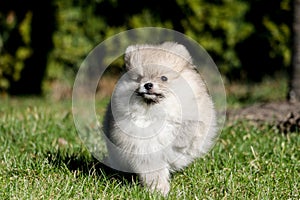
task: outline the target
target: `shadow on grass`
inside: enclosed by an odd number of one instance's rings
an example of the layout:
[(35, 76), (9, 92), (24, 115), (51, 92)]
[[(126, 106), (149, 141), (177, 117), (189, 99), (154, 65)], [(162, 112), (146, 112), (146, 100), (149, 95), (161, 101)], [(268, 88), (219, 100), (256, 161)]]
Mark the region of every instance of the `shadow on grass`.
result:
[(87, 176), (91, 175), (95, 175), (101, 178), (108, 179), (116, 180), (124, 184), (128, 184), (139, 183), (137, 175), (132, 173), (127, 173), (115, 170), (107, 166), (100, 162), (95, 158), (90, 156), (83, 153), (76, 153), (70, 154), (63, 151), (58, 150), (57, 152), (46, 152), (46, 156), (50, 164), (57, 168), (61, 168), (66, 167), (69, 171), (74, 172), (82, 172), (77, 174), (83, 174)]

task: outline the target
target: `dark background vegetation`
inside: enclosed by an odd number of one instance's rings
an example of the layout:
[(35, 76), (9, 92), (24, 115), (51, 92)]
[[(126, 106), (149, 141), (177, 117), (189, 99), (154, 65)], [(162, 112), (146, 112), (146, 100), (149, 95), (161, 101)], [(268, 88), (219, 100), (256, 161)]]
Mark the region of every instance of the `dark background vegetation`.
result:
[(228, 81), (251, 81), (256, 82), (261, 81), (264, 76), (273, 76), (276, 72), (284, 73), (291, 68), (292, 42), (292, 0), (284, 0), (280, 1), (268, 0), (168, 0), (161, 1), (157, 0), (148, 1), (126, 0), (45, 0), (41, 1), (35, 0), (5, 0), (0, 2), (0, 94), (22, 95), (27, 94), (42, 94), (53, 87), (58, 82), (64, 85), (71, 85), (81, 62), (89, 52), (94, 47), (108, 37), (125, 30), (139, 27), (156, 26), (174, 29), (191, 37), (202, 45), (210, 54)]

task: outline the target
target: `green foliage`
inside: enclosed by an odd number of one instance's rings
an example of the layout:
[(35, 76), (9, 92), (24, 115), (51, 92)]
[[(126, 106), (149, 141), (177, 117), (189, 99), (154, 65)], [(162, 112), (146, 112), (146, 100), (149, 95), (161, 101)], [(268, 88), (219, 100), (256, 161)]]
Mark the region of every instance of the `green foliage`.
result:
[[(31, 12), (27, 12), (24, 17), (25, 18), (18, 19), (14, 12), (11, 12), (6, 15), (0, 14), (0, 29), (1, 27), (0, 34), (0, 90), (7, 90), (10, 86), (10, 82), (11, 80), (15, 81), (19, 80), (21, 74), (22, 68), (23, 70), (25, 60), (31, 56), (32, 50), (30, 44), (31, 38), (30, 40), (30, 35), (32, 16)], [(11, 45), (11, 34), (15, 34), (13, 33), (18, 33), (20, 40), (18, 46), (12, 49), (9, 45)]]
[[(57, 19), (58, 29), (54, 35), (54, 43), (55, 47), (50, 59), (48, 69), (48, 78), (64, 78), (63, 71), (70, 71), (76, 72), (82, 61), (90, 50), (106, 38), (121, 31), (125, 31), (129, 28), (135, 28), (149, 26), (154, 26), (170, 28), (183, 27), (183, 32), (197, 41), (207, 50), (214, 55), (220, 66), (222, 71), (229, 72), (232, 67), (240, 67), (240, 62), (235, 51), (235, 46), (249, 35), (253, 30), (252, 24), (244, 22), (244, 16), (248, 8), (247, 3), (236, 0), (226, 0), (219, 2), (212, 2), (203, 0), (199, 1), (189, 1), (179, 0), (172, 2), (170, 6), (162, 4), (161, 7), (177, 7), (182, 18), (177, 21), (173, 20), (174, 15), (167, 16), (153, 9), (157, 7), (158, 2), (153, 2), (154, 6), (140, 4), (134, 5), (132, 10), (123, 5), (121, 1), (91, 1), (87, 2), (81, 1), (70, 0), (66, 1), (56, 1), (58, 9), (57, 12)], [(112, 11), (108, 13), (112, 16), (105, 16), (107, 11), (100, 10), (105, 6)], [(123, 62), (117, 62), (119, 68)]]
[[(290, 0), (285, 0), (280, 3), (276, 3), (276, 10), (272, 10), (268, 9), (259, 19), (252, 17), (257, 11), (254, 9), (261, 5), (256, 2), (237, 0), (216, 0), (212, 1), (202, 0), (198, 1), (190, 0), (165, 1), (163, 2), (154, 1), (150, 3), (145, 2), (141, 3), (137, 2), (133, 5), (129, 6), (130, 2), (114, 0), (98, 1), (81, 1), (69, 0), (62, 2), (57, 0), (58, 8), (57, 14), (58, 24), (58, 30), (54, 36), (55, 49), (51, 57), (48, 68), (48, 77), (56, 78), (64, 74), (74, 75), (83, 59), (92, 48), (108, 37), (125, 30), (148, 26), (155, 26), (168, 28), (178, 30), (189, 36), (198, 42), (210, 53), (217, 64), (221, 72), (232, 77), (236, 71), (244, 71), (247, 75), (248, 69), (242, 66), (249, 62), (240, 55), (243, 54), (248, 55), (249, 59), (260, 60), (251, 57), (252, 49), (247, 48), (247, 43), (243, 43), (254, 35), (261, 36), (266, 41), (266, 45), (270, 46), (265, 55), (265, 59), (270, 60), (276, 60), (278, 65), (289, 66), (291, 57), (290, 44), (290, 35), (291, 33), (288, 16), (280, 21), (274, 17), (279, 12), (285, 12), (284, 15), (291, 15)], [(119, 67), (123, 66), (122, 60), (119, 60), (113, 64)], [(170, 14), (166, 15), (164, 10), (170, 10)], [(264, 28), (259, 28), (256, 24), (260, 24)], [(269, 0), (265, 0), (265, 7)], [(72, 73), (60, 73), (70, 71)], [(252, 65), (259, 65), (259, 63), (255, 63)], [(268, 67), (265, 71), (271, 70)], [(239, 47), (243, 47), (241, 52)], [(256, 46), (261, 45), (257, 42)], [(118, 42), (125, 42), (125, 40)]]
[[(199, 43), (208, 51), (219, 67), (220, 71), (229, 77), (249, 78), (251, 74), (257, 76), (256, 70), (265, 75), (273, 70), (283, 69), (289, 66), (291, 61), (291, 22), (292, 18), (291, 0), (276, 2), (269, 0), (256, 0), (252, 1), (246, 0), (178, 0), (174, 1), (170, 0), (161, 1), (157, 0), (150, 1), (108, 0), (54, 0), (56, 11), (56, 29), (52, 36), (54, 48), (48, 58), (45, 89), (52, 80), (59, 80), (71, 84), (80, 65), (89, 52), (98, 44), (112, 35), (129, 29), (149, 26), (170, 28), (186, 34)], [(11, 13), (3, 8), (0, 13), (0, 90), (8, 90), (11, 81), (19, 79), (25, 61), (34, 51), (31, 42), (31, 14), (30, 9), (24, 13)], [(10, 38), (16, 33), (20, 35), (21, 41), (15, 43), (16, 47), (10, 47)], [(122, 66), (122, 59), (113, 63), (118, 67)], [(125, 39), (118, 42), (127, 42)]]
[(99, 34), (91, 34), (91, 30), (96, 30), (97, 25), (102, 23), (100, 21), (96, 24), (94, 18), (91, 18), (91, 21), (93, 21), (94, 25), (86, 24), (91, 22), (88, 20), (84, 20), (87, 15), (90, 7), (83, 9), (78, 5), (76, 6), (74, 5), (76, 1), (70, 0), (65, 1), (56, 1), (57, 7), (57, 12), (56, 16), (57, 22), (57, 31), (53, 34), (54, 50), (50, 56), (47, 76), (51, 79), (55, 79), (56, 78), (60, 79), (71, 78), (75, 74), (71, 74), (71, 77), (65, 76), (73, 72), (71, 70), (77, 69), (84, 57), (92, 49), (96, 42), (90, 39), (90, 34), (95, 36)]
[(278, 25), (274, 23), (276, 22), (271, 21), (268, 17), (264, 17), (263, 19), (263, 23), (266, 28), (270, 34), (272, 36), (269, 38), (269, 42), (271, 47), (270, 56), (271, 58), (282, 57), (284, 66), (289, 66), (289, 65), (291, 61), (291, 51), (290, 47), (285, 44), (289, 44), (291, 36), (291, 32), (290, 27), (286, 24), (280, 24)]
[[(270, 43), (272, 47), (272, 51), (270, 52), (270, 56), (271, 58), (280, 57), (283, 59), (283, 63), (285, 67), (286, 67), (290, 66), (292, 54), (291, 49), (291, 41), (292, 33), (291, 27), (292, 23), (291, 21), (293, 15), (292, 14), (288, 16), (289, 21), (281, 20), (278, 22), (270, 20), (268, 17), (264, 17), (263, 22), (263, 23), (271, 35), (269, 42)], [(293, 11), (292, 7), (291, 9), (292, 0), (284, 0), (280, 2), (280, 9), (282, 13), (283, 11), (286, 16), (286, 12), (290, 12), (289, 13)]]
[(177, 0), (180, 6), (186, 8), (186, 12), (189, 13), (186, 18), (182, 19), (182, 23), (186, 34), (190, 36), (198, 42), (209, 52), (216, 56), (215, 59), (220, 62), (221, 61), (220, 67), (223, 72), (229, 72), (232, 67), (241, 67), (240, 61), (235, 50), (235, 46), (249, 36), (254, 30), (253, 26), (249, 23), (245, 22), (244, 16), (249, 7), (247, 3), (237, 0), (207, 1), (203, 0), (199, 1), (187, 0)]
[(291, 60), (291, 45), (292, 47), (291, 33), (293, 10), (291, 6), (292, 0), (286, 0), (275, 2), (271, 0), (255, 0), (253, 1), (243, 0), (250, 5), (248, 12), (246, 13), (245, 20), (253, 25), (255, 29), (242, 43), (238, 44), (237, 52), (241, 61), (241, 66), (238, 73), (242, 75), (244, 79), (250, 79), (258, 81), (262, 80), (262, 77), (266, 75), (273, 75), (276, 71), (285, 70), (290, 66)]

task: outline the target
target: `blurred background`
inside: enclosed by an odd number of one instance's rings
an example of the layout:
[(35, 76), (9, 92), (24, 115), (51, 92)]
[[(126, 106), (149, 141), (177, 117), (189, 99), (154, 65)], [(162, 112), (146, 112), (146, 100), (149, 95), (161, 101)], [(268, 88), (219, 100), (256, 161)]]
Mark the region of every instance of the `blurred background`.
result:
[[(269, 0), (158, 0), (147, 1), (125, 0), (15, 0), (1, 0), (0, 5), (0, 93), (1, 97), (25, 95), (40, 95), (59, 100), (71, 97), (73, 82), (80, 65), (83, 60), (94, 47), (107, 38), (122, 31), (139, 27), (152, 26), (164, 27), (178, 31), (187, 35), (202, 45), (208, 52), (216, 63), (224, 79), (228, 95), (228, 100), (233, 106), (235, 101), (244, 102), (278, 100), (282, 100), (286, 98), (288, 91), (288, 85), (292, 68), (292, 33), (293, 11), (292, 0), (283, 0), (279, 1)], [(115, 68), (104, 79), (101, 87), (102, 96), (108, 96), (113, 88), (114, 78), (120, 71), (123, 63), (115, 62)]]

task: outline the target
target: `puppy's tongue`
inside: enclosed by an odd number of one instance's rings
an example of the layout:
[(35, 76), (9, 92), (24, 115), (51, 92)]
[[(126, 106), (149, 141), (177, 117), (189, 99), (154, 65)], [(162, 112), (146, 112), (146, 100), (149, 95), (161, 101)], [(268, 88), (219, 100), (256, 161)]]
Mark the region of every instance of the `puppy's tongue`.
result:
[(144, 93), (142, 96), (146, 104), (147, 102), (148, 106), (150, 104), (158, 103), (159, 102), (159, 98), (157, 94), (153, 93)]
[(157, 95), (154, 93), (145, 93), (144, 96), (144, 98), (149, 99), (153, 99), (157, 98)]

